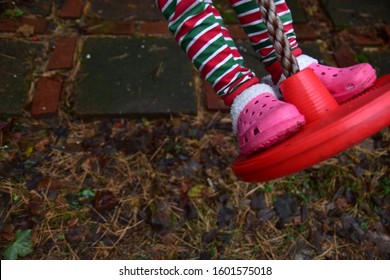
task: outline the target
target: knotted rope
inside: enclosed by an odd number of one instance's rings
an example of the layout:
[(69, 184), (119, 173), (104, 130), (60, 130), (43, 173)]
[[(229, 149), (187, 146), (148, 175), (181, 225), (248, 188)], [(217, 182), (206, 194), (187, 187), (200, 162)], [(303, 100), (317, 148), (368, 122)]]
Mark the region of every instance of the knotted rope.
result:
[(266, 25), (268, 30), (268, 34), (272, 44), (274, 46), (277, 59), (281, 64), (284, 74), (286, 78), (291, 76), (299, 71), (299, 67), (296, 59), (291, 50), (290, 44), (287, 37), (284, 32), (283, 24), (281, 20), (277, 14), (275, 4), (273, 0), (259, 0), (259, 5), (263, 21)]

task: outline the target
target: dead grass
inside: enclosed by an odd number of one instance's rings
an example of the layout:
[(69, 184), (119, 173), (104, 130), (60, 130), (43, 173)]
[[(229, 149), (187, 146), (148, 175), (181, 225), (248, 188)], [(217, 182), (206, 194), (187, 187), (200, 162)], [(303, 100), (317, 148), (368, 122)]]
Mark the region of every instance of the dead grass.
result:
[[(294, 175), (261, 184), (250, 184), (238, 181), (229, 168), (231, 161), (237, 154), (225, 115), (203, 113), (201, 117), (172, 117), (170, 121), (128, 120), (87, 122), (62, 120), (62, 122), (31, 121), (25, 119), (13, 120), (2, 134), (2, 163), (3, 177), (1, 184), (1, 249), (11, 242), (16, 229), (32, 228), (33, 232), (34, 252), (27, 257), (34, 259), (194, 259), (198, 258), (227, 259), (345, 259), (383, 258), (387, 256), (388, 228), (386, 212), (389, 194), (389, 130), (385, 130), (374, 137), (334, 158)], [(282, 210), (277, 208), (278, 200), (297, 209), (286, 214), (285, 221), (281, 224)], [(94, 197), (84, 198), (79, 192), (86, 189), (93, 191)]]

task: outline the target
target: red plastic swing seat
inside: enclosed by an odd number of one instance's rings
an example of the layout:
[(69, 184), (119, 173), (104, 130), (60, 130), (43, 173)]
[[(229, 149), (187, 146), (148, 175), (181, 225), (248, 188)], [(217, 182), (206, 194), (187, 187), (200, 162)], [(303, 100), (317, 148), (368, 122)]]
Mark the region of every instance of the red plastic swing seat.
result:
[[(390, 74), (378, 78), (373, 86), (354, 99), (339, 106), (324, 87), (313, 77), (313, 73), (304, 69), (283, 82), (287, 84), (281, 90), (286, 100), (296, 106), (306, 118), (306, 126), (299, 132), (288, 139), (266, 150), (247, 157), (242, 155), (236, 158), (232, 165), (233, 172), (243, 181), (254, 182), (264, 182), (291, 174), (300, 171), (335, 155), (353, 146), (390, 125)], [(309, 91), (309, 97), (302, 94), (302, 90)], [(288, 85), (288, 80), (292, 81), (292, 85)]]

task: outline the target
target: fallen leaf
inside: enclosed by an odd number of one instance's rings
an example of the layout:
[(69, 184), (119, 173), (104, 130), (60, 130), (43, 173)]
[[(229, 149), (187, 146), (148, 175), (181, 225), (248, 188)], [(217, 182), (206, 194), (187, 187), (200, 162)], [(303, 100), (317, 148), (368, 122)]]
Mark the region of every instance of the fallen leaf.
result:
[(236, 214), (236, 212), (232, 209), (228, 207), (224, 207), (219, 211), (217, 221), (217, 226), (220, 228), (228, 226), (232, 226), (234, 222), (234, 218)]
[(117, 204), (117, 200), (113, 193), (110, 191), (106, 191), (108, 190), (104, 191), (98, 191), (93, 201), (94, 208), (99, 211), (103, 211), (110, 210), (116, 206)]
[(25, 151), (25, 153), (26, 157), (30, 157), (33, 152), (34, 149), (33, 146), (28, 146)]
[(85, 199), (89, 201), (93, 199), (95, 197), (96, 193), (90, 188), (84, 188), (80, 190), (78, 196), (79, 194), (80, 199)]
[(257, 215), (259, 221), (261, 222), (265, 222), (269, 220), (275, 216), (276, 214), (277, 213), (273, 210), (268, 208), (269, 209), (264, 209), (259, 211)]
[(14, 225), (10, 224), (7, 225), (1, 228), (0, 233), (0, 240), (4, 240), (10, 242), (14, 240), (15, 233), (15, 229)]
[(192, 198), (199, 197), (201, 197), (208, 196), (210, 193), (211, 192), (210, 187), (204, 185), (198, 184), (193, 187), (188, 191), (187, 195)]
[(348, 206), (348, 204), (347, 200), (343, 197), (340, 197), (335, 200), (335, 204), (338, 210), (341, 211), (345, 211)]
[(57, 198), (57, 194), (58, 196), (57, 190), (63, 186), (63, 183), (49, 178), (46, 178), (44, 179), (38, 183), (37, 188), (37, 190), (41, 192), (43, 194), (50, 200), (54, 200)]
[(208, 232), (204, 235), (202, 240), (204, 244), (208, 244), (212, 242), (212, 241), (216, 239), (217, 233), (218, 232), (215, 229)]
[(189, 220), (193, 220), (197, 218), (198, 217), (197, 210), (194, 206), (190, 201), (188, 201), (184, 204), (183, 208), (185, 213), (185, 217)]
[(34, 145), (35, 150), (42, 152), (47, 152), (48, 150), (48, 146), (50, 143), (50, 139), (47, 137), (46, 137), (42, 139)]
[(77, 226), (69, 228), (65, 235), (65, 237), (67, 241), (72, 243), (75, 242), (79, 242), (83, 240), (86, 235), (86, 230), (85, 226), (84, 226), (80, 225), (82, 226)]
[(267, 207), (267, 206), (264, 193), (260, 193), (253, 195), (253, 196), (251, 200), (251, 208), (255, 210), (259, 210), (266, 209)]
[(16, 32), (21, 35), (25, 37), (29, 37), (33, 35), (35, 31), (35, 27), (31, 25), (23, 24), (25, 25), (20, 26), (17, 30)]
[(42, 211), (42, 201), (41, 201), (37, 199), (32, 199), (29, 204), (29, 209), (32, 215), (39, 215)]
[(79, 220), (78, 218), (72, 218), (67, 221), (67, 226), (70, 228), (74, 227), (78, 224)]
[(19, 258), (19, 257), (23, 257), (32, 252), (33, 250), (32, 248), (33, 246), (31, 238), (31, 231), (30, 229), (28, 230), (18, 230), (16, 233), (16, 240), (11, 244), (6, 249), (3, 254), (4, 258), (8, 260), (15, 260)]

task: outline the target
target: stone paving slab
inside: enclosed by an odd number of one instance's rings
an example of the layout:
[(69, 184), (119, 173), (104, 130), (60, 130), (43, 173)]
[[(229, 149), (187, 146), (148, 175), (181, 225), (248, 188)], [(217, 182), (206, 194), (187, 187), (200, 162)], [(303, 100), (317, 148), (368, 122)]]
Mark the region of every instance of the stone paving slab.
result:
[(87, 38), (84, 43), (81, 55), (81, 66), (77, 76), (77, 81), (75, 93), (75, 110), (78, 115), (84, 117), (109, 115), (124, 116), (185, 113), (190, 114), (197, 114), (197, 106), (193, 77), (193, 68), (184, 53), (172, 38), (145, 38), (123, 37), (112, 38), (108, 37)]
[(34, 58), (43, 51), (44, 47), (43, 44), (20, 41), (3, 39), (0, 39), (0, 94), (1, 98), (0, 107), (0, 113), (7, 115), (21, 115), (27, 98), (29, 89), (31, 84), (33, 68), (35, 64)]
[(368, 1), (362, 0), (321, 0), (329, 16), (337, 27), (342, 29), (347, 27), (358, 26), (364, 27), (370, 24), (374, 24), (380, 22), (390, 23), (389, 12), (390, 14), (390, 1), (378, 0), (372, 0)]

